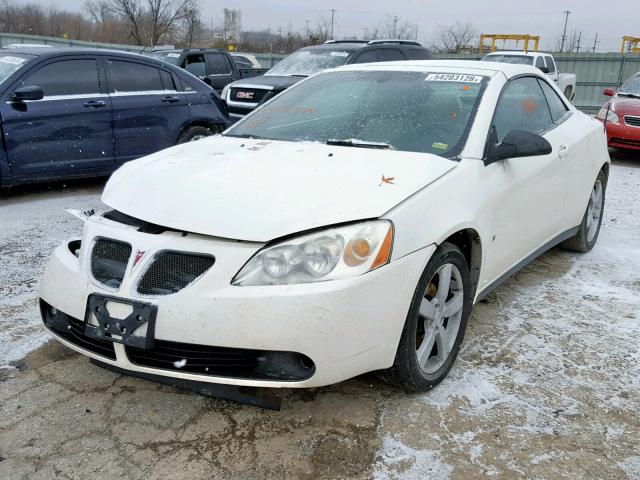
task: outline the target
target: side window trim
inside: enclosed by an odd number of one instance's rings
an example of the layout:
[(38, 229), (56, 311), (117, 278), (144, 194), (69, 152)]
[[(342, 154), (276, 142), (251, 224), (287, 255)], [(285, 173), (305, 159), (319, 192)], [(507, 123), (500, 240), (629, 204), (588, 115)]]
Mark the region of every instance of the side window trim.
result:
[[(511, 78), (503, 85), (497, 100), (492, 116), (486, 136), (483, 159), (486, 160), (489, 147), (493, 136), (495, 120), (498, 109), (498, 106), (506, 90), (513, 81), (524, 78), (532, 78), (539, 80), (539, 76), (528, 74), (520, 74), (522, 75), (517, 75)], [(552, 122), (550, 126), (539, 133), (542, 136), (555, 128), (558, 124), (553, 123), (553, 119), (544, 93), (540, 87)]]
[[(549, 82), (542, 78), (537, 78), (538, 82), (540, 83), (544, 82), (550, 88), (565, 107), (567, 111), (556, 121), (553, 122), (553, 127), (546, 129), (545, 132), (549, 131), (563, 123), (570, 117), (571, 117), (573, 113), (571, 109), (565, 102), (563, 98), (557, 94)], [(541, 85), (542, 92), (550, 112), (551, 112), (551, 107), (548, 100), (547, 96), (544, 90)], [(553, 114), (551, 119), (553, 120)]]
[(104, 98), (108, 97), (107, 88), (106, 83), (102, 74), (101, 59), (99, 56), (84, 56), (70, 55), (68, 56), (62, 56), (53, 58), (35, 65), (19, 78), (8, 90), (7, 102), (11, 104), (11, 98), (15, 90), (22, 87), (26, 81), (43, 68), (53, 64), (66, 61), (83, 60), (93, 60), (96, 64), (96, 70), (98, 82), (98, 92), (92, 93), (57, 95), (45, 95), (41, 100), (27, 100), (26, 103), (63, 100), (91, 98)]

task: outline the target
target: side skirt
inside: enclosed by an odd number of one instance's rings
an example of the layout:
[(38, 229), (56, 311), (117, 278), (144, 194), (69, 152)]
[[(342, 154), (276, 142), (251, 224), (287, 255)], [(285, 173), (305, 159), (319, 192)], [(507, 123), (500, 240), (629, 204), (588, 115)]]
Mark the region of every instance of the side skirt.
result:
[(580, 227), (581, 226), (576, 226), (562, 233), (537, 249), (514, 266), (486, 287), (478, 294), (474, 303), (478, 302), (485, 298), (490, 293), (512, 276), (545, 252), (556, 246), (562, 242), (576, 235)]

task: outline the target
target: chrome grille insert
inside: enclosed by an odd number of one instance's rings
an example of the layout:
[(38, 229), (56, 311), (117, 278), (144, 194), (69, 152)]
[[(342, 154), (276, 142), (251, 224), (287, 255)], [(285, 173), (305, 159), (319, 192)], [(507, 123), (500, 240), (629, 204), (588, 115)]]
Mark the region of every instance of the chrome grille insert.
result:
[(167, 295), (180, 291), (206, 272), (213, 264), (215, 260), (212, 256), (195, 254), (173, 251), (163, 251), (156, 254), (151, 264), (145, 272), (139, 282), (137, 288), (137, 292), (144, 295)]
[(111, 288), (119, 288), (122, 282), (132, 250), (131, 244), (110, 239), (98, 239), (94, 244), (91, 255), (91, 271), (94, 278), (99, 282)]

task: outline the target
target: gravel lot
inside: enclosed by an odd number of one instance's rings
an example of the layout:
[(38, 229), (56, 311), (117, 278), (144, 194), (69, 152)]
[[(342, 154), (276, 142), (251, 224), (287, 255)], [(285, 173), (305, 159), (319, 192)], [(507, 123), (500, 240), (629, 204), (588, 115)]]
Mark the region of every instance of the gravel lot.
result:
[(36, 310), (37, 286), (47, 258), (55, 244), (80, 232), (81, 223), (61, 210), (65, 207), (85, 209), (97, 207), (103, 181), (22, 188), (0, 196), (0, 478), (16, 479), (87, 478), (188, 478), (263, 479), (274, 478), (436, 479), (497, 478), (640, 478), (640, 161), (640, 157), (618, 157), (611, 171), (604, 222), (597, 248), (584, 256), (553, 249), (475, 307), (460, 357), (447, 380), (428, 394), (410, 395), (395, 391), (371, 374), (315, 391), (285, 391), (282, 412), (272, 412), (209, 398), (105, 371), (54, 342), (48, 343)]

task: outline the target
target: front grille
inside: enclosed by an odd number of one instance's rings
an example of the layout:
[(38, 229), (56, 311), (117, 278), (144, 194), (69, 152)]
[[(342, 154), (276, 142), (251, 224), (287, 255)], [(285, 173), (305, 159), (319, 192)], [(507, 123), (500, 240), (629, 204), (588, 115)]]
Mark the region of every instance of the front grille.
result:
[(208, 270), (214, 264), (214, 257), (207, 255), (199, 255), (180, 252), (167, 251), (157, 253), (152, 262), (140, 280), (137, 289), (138, 293), (145, 295), (166, 295), (178, 292), (194, 281)]
[(266, 351), (210, 346), (173, 342), (156, 339), (152, 349), (147, 350), (126, 346), (125, 350), (130, 361), (134, 364), (153, 368), (205, 375), (252, 379), (285, 380), (290, 381), (308, 379), (315, 371), (315, 367), (311, 359), (302, 354), (291, 352)]
[(624, 116), (624, 118), (625, 124), (629, 126), (640, 127), (640, 116)]
[(107, 358), (114, 360), (116, 359), (113, 343), (108, 341), (93, 338), (89, 337), (84, 334), (84, 322), (53, 308), (48, 304), (42, 300), (40, 300), (41, 315), (46, 326), (56, 333), (59, 336), (73, 344), (84, 349)]
[(95, 243), (91, 255), (91, 269), (93, 277), (102, 284), (112, 288), (119, 288), (122, 282), (132, 250), (131, 245), (127, 243), (109, 239), (98, 239)]
[(232, 101), (247, 103), (259, 103), (263, 98), (270, 90), (257, 89), (251, 88), (231, 88), (230, 97)]

